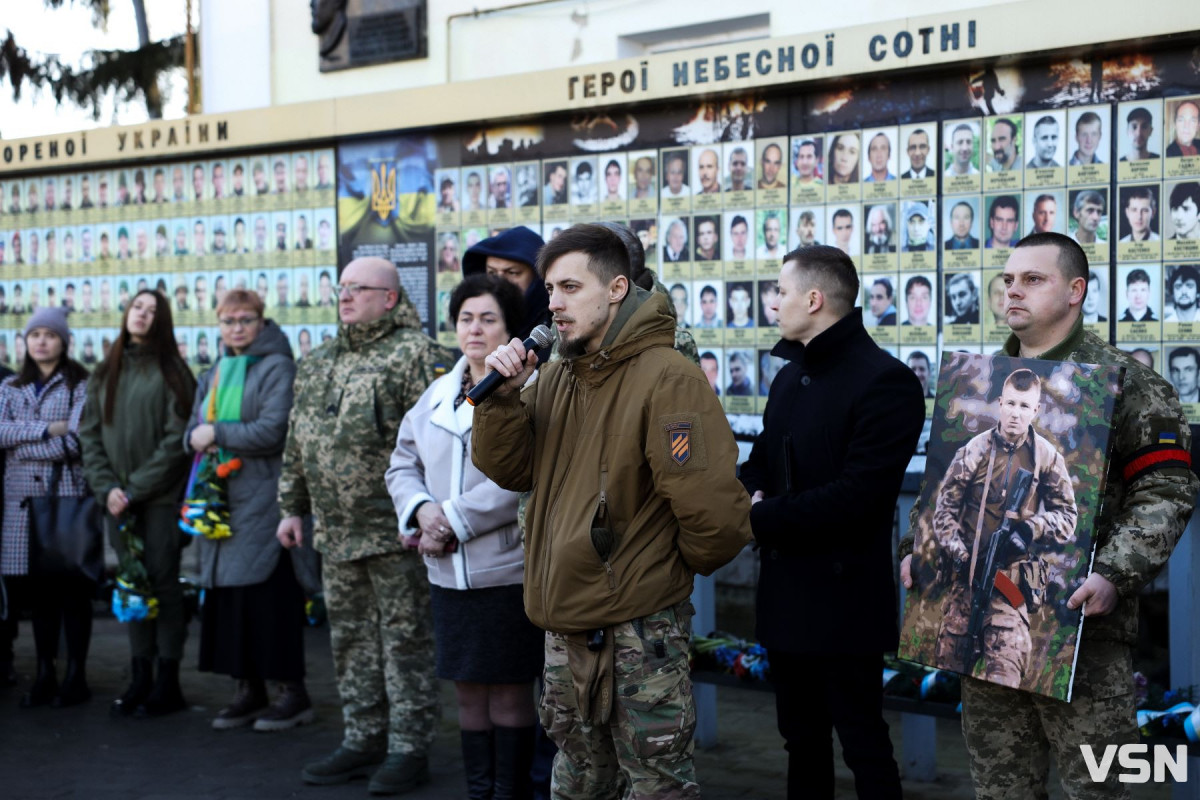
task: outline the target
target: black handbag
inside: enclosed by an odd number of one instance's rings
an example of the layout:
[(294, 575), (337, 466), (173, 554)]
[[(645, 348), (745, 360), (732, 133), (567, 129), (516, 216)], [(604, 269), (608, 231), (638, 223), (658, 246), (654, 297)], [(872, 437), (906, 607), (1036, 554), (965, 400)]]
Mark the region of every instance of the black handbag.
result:
[(102, 534), (102, 513), (93, 495), (58, 497), (57, 493), (64, 467), (64, 463), (55, 463), (48, 495), (26, 498), (29, 515), (30, 575), (44, 575), (83, 576), (97, 583), (103, 575), (104, 565)]

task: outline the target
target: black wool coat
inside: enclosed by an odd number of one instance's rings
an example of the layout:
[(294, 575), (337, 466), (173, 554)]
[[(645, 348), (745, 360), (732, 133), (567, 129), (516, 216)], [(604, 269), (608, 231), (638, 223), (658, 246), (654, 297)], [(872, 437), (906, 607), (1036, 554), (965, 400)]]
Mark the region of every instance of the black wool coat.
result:
[(752, 533), (760, 546), (761, 569), (757, 595), (757, 637), (768, 649), (825, 655), (882, 653), (897, 648), (897, 593), (891, 544), (895, 503), (923, 426), (924, 402), (919, 380), (909, 368), (877, 346), (863, 327), (860, 309), (856, 309), (807, 343), (781, 340), (771, 353), (788, 361), (771, 384), (763, 428), (740, 475), (750, 495), (761, 489), (766, 497), (751, 508)]

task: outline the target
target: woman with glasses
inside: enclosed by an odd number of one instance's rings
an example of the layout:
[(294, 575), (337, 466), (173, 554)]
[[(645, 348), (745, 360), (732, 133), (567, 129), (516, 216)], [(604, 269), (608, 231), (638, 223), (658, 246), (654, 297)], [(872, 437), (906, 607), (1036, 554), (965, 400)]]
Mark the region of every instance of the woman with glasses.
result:
[[(179, 667), (187, 632), (183, 593), (179, 577), (182, 536), (177, 524), (178, 502), (189, 462), (182, 441), (196, 381), (177, 350), (169, 300), (154, 291), (144, 290), (135, 294), (124, 310), (121, 331), (88, 385), (87, 402), (80, 431), (85, 476), (90, 487), (107, 510), (106, 522), (111, 543), (123, 563), (138, 562), (144, 567), (149, 591), (157, 604), (157, 614), (128, 622), (132, 656), (130, 685), (112, 705), (112, 714), (158, 716), (187, 708), (179, 682)], [(157, 657), (157, 675), (152, 665)]]
[(473, 274), (460, 283), (450, 298), (450, 319), (455, 321), (458, 346), (464, 354), (451, 372), (434, 381), (404, 418), (386, 477), (403, 533), (424, 557), (431, 586), (438, 677), (455, 681), (469, 799), (529, 797), (535, 718), (533, 683), (542, 670), (544, 634), (525, 616), (523, 600), (523, 555), (517, 518), (518, 494), (500, 488), (473, 465), (470, 450), (473, 407), (464, 401), (467, 392), (487, 374), (484, 358), (522, 329), (525, 302), (520, 289), (499, 277)]
[[(251, 725), (260, 732), (287, 729), (313, 720), (313, 710), (306, 690), (303, 642), (304, 596), (292, 564), (274, 535), (279, 521), (277, 488), (291, 407), (296, 366), (289, 342), (277, 323), (263, 318), (264, 304), (258, 293), (237, 289), (227, 292), (217, 309), (223, 352), (216, 364), (200, 376), (185, 443), (189, 451), (229, 465), (241, 464), (226, 480), (229, 537), (200, 539), (201, 581), (206, 590), (201, 626), (199, 670), (231, 675), (238, 682), (234, 700), (213, 719), (212, 728), (219, 730)], [(278, 682), (281, 688), (270, 706), (266, 681)]]
[[(48, 307), (37, 310), (24, 327), (28, 350), (17, 375), (0, 386), (0, 457), (5, 460), (4, 522), (0, 550), (0, 572), (6, 580), (11, 597), (23, 594), (31, 601), (38, 673), (32, 686), (20, 699), (22, 709), (49, 704), (55, 707), (75, 705), (92, 697), (84, 674), (92, 627), (91, 599), (97, 590), (94, 581), (81, 575), (29, 575), (29, 516), (25, 499), (50, 493), (56, 471), (61, 471), (55, 494), (60, 497), (80, 497), (89, 493), (80, 468), (79, 424), (85, 400), (88, 373), (84, 367), (69, 357), (66, 347), (71, 338), (65, 309)], [(60, 635), (65, 632), (68, 664), (62, 685), (58, 684), (56, 666)]]

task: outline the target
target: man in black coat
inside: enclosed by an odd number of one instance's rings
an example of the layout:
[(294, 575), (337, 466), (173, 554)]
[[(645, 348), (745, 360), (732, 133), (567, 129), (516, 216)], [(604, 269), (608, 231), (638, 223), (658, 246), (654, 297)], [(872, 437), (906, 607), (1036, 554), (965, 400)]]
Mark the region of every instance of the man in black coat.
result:
[(854, 772), (858, 796), (883, 800), (901, 797), (899, 776), (882, 710), (882, 654), (898, 647), (897, 600), (891, 542), (895, 502), (923, 425), (924, 403), (919, 379), (905, 365), (880, 349), (864, 329), (861, 310), (853, 307), (860, 287), (852, 260), (836, 247), (810, 246), (788, 253), (781, 268), (777, 306), (781, 340), (771, 352), (787, 361), (771, 385), (762, 430), (740, 475), (752, 497), (751, 524), (760, 549), (761, 569), (757, 600), (757, 637), (767, 649), (776, 691), (778, 725), (789, 754), (788, 798), (834, 796), (831, 726), (838, 731), (847, 765)]

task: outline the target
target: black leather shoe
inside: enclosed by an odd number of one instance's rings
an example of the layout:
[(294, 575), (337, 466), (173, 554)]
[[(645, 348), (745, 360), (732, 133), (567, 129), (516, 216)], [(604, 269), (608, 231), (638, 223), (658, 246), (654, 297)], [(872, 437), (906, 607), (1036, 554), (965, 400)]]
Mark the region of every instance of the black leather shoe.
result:
[(48, 659), (37, 659), (37, 674), (34, 682), (30, 689), (22, 696), (19, 704), (21, 708), (31, 708), (50, 704), (58, 692), (58, 684), (56, 674), (55, 661)]
[(68, 661), (65, 676), (57, 694), (51, 702), (51, 707), (60, 708), (81, 704), (90, 700), (92, 696), (86, 680), (86, 670), (83, 662), (75, 661)]
[(183, 710), (188, 708), (179, 683), (179, 660), (159, 658), (157, 666), (157, 672), (153, 687), (146, 699), (137, 709), (137, 717), (157, 717)]
[(368, 785), (368, 792), (374, 795), (396, 795), (410, 792), (429, 781), (428, 760), (424, 757), (419, 757), (406, 754), (388, 754), (383, 764), (372, 777)]
[(152, 663), (149, 658), (134, 657), (131, 661), (131, 674), (130, 683), (125, 692), (118, 698), (113, 701), (110, 710), (112, 716), (132, 716), (138, 708), (150, 694), (153, 684), (153, 672)]

